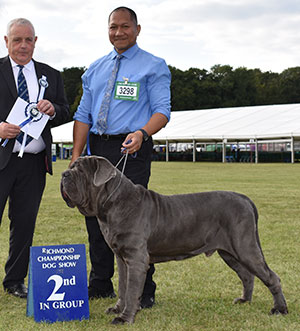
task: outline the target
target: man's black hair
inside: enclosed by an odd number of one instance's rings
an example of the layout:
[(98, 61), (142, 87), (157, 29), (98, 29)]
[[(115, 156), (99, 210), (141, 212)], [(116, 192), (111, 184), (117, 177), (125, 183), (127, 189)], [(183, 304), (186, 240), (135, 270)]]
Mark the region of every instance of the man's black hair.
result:
[(127, 7), (121, 6), (122, 7), (118, 7), (111, 12), (109, 16), (108, 21), (110, 21), (110, 18), (113, 13), (120, 10), (126, 11), (125, 10), (129, 12), (131, 19), (136, 25), (138, 25), (137, 18), (137, 16), (135, 12), (131, 9)]

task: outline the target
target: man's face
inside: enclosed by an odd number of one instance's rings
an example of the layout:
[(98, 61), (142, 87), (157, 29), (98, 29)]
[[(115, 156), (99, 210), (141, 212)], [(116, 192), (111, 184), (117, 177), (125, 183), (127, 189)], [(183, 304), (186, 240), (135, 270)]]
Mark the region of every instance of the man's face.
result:
[(120, 54), (124, 52), (135, 44), (140, 31), (140, 25), (136, 25), (131, 19), (130, 14), (127, 10), (120, 10), (113, 12), (110, 17), (109, 24), (109, 39), (116, 51)]
[(12, 25), (9, 35), (4, 37), (6, 44), (7, 49), (10, 56), (17, 64), (24, 65), (28, 63), (32, 58), (33, 52), (35, 47), (35, 43), (37, 39), (34, 35), (34, 33), (30, 25)]

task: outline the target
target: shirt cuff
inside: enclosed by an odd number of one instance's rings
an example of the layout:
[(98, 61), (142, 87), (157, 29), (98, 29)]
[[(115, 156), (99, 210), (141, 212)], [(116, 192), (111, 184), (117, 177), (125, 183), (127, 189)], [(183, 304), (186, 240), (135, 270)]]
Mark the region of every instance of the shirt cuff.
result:
[(55, 113), (51, 116), (50, 117), (49, 119), (52, 120), (56, 117), (56, 112), (53, 112)]

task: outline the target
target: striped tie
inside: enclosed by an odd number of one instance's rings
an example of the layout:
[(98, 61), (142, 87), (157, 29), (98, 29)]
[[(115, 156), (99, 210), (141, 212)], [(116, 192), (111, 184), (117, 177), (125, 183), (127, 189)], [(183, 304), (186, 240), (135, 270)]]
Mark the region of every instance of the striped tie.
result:
[(99, 111), (97, 123), (97, 129), (100, 135), (102, 135), (105, 131), (107, 127), (107, 117), (111, 99), (111, 97), (114, 87), (115, 81), (117, 76), (118, 68), (119, 70), (120, 59), (124, 56), (119, 54), (116, 57), (113, 69), (111, 75), (107, 84), (101, 106)]
[(24, 100), (29, 103), (29, 96), (28, 89), (25, 77), (22, 70), (23, 70), (24, 66), (22, 65), (18, 65), (19, 69), (18, 78), (18, 96)]
[[(22, 65), (16, 65), (19, 67), (18, 80), (18, 96), (24, 100), (29, 103), (29, 96), (28, 89), (25, 77), (22, 70), (23, 70), (24, 66)], [(21, 131), (19, 135), (18, 135), (16, 139), (18, 140), (20, 144), (22, 144), (24, 133)], [(31, 142), (33, 138), (32, 137), (28, 135), (27, 137), (25, 146)]]

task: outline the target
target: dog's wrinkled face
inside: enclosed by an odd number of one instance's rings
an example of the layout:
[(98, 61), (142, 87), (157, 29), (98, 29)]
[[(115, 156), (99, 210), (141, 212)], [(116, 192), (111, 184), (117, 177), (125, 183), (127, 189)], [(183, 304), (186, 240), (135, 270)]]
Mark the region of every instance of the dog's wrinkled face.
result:
[(93, 156), (79, 157), (71, 166), (70, 168), (62, 173), (61, 184), (61, 194), (68, 206), (72, 208), (77, 207), (82, 214), (86, 216), (93, 216), (97, 215), (98, 206), (97, 201), (100, 201), (99, 196), (105, 183), (116, 176), (116, 170), (110, 162), (104, 158)]

